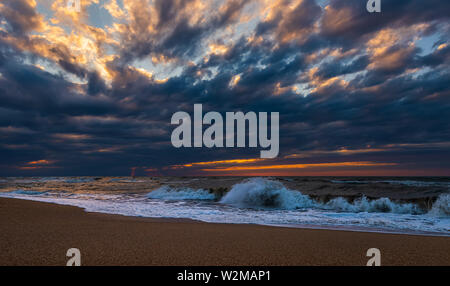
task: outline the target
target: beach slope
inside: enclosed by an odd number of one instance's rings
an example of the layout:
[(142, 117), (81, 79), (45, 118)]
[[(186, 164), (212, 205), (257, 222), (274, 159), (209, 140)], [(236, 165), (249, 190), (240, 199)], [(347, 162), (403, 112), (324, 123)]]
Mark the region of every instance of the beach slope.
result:
[(81, 208), (22, 200), (0, 198), (0, 265), (65, 265), (68, 259), (65, 254), (69, 248), (80, 248), (82, 265), (276, 265), (365, 265), (368, 259), (365, 252), (370, 248), (380, 248), (382, 265), (450, 265), (450, 237), (439, 237), (324, 230), (298, 229), (252, 225), (214, 224), (183, 220), (139, 218), (86, 212)]

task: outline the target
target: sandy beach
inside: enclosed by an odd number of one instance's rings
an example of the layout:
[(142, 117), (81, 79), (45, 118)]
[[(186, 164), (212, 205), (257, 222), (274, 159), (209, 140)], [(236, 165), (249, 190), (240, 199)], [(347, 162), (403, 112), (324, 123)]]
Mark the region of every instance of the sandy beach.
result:
[(65, 265), (67, 248), (80, 248), (83, 265), (287, 265), (365, 265), (368, 259), (365, 255), (368, 248), (376, 247), (381, 250), (382, 257), (381, 261), (382, 265), (450, 265), (450, 237), (439, 237), (324, 230), (298, 229), (252, 225), (215, 224), (183, 220), (139, 218), (86, 212), (81, 208), (22, 200), (0, 198), (0, 265)]

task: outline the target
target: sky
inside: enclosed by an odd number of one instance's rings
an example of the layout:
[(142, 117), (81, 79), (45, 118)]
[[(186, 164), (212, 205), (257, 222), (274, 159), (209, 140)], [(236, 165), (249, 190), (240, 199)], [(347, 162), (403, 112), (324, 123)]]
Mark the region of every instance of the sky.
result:
[[(396, 176), (450, 176), (450, 0), (381, 0), (381, 13), (367, 13), (366, 0), (81, 0), (80, 11), (67, 7), (67, 0), (1, 0), (0, 5), (0, 176), (178, 176), (201, 175)], [(170, 140), (174, 125), (170, 125), (171, 117), (177, 110), (192, 113), (195, 103), (202, 103), (204, 112), (280, 112), (280, 152), (276, 159), (260, 159), (260, 148), (174, 148)]]

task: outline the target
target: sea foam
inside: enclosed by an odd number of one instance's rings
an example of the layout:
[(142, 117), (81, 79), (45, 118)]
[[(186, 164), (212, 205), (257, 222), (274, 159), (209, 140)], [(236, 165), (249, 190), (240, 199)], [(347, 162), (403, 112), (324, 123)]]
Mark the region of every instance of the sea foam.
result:
[(446, 193), (448, 194), (441, 194), (438, 198), (434, 203), (431, 210), (430, 210), (428, 214), (439, 217), (450, 217), (450, 194)]
[(283, 184), (279, 182), (261, 178), (251, 178), (235, 185), (232, 188), (219, 202), (239, 207), (256, 208), (265, 208), (290, 209), (310, 208), (318, 205), (311, 198), (297, 191), (293, 191), (286, 188)]
[(390, 231), (411, 233), (422, 232), (450, 235), (450, 193), (444, 193), (435, 201), (430, 211), (426, 213), (414, 204), (394, 202), (386, 198), (371, 200), (365, 197), (350, 201), (342, 197), (335, 198), (327, 202), (320, 202), (296, 190), (287, 189), (281, 182), (262, 178), (251, 178), (234, 185), (228, 193), (217, 203), (215, 195), (203, 189), (164, 186), (149, 193), (122, 193), (112, 192), (76, 193), (64, 190), (49, 190), (43, 191), (18, 189), (11, 191), (0, 192), (0, 197), (15, 198), (77, 206), (83, 208), (89, 212), (96, 212), (145, 217), (186, 218), (208, 222), (221, 223), (245, 223), (269, 225), (283, 225), (293, 227), (314, 227), (337, 228), (344, 227), (350, 230), (358, 230)]
[(417, 205), (409, 203), (399, 203), (393, 202), (388, 198), (381, 198), (374, 200), (369, 200), (365, 197), (355, 200), (351, 203), (344, 198), (340, 197), (333, 199), (326, 203), (320, 203), (305, 195), (298, 191), (287, 189), (281, 182), (270, 180), (263, 178), (252, 178), (233, 186), (231, 190), (221, 199), (220, 203), (229, 204), (237, 207), (258, 208), (271, 208), (287, 210), (313, 208), (343, 212), (383, 212), (403, 214), (420, 214), (424, 212)]
[(215, 200), (215, 195), (207, 191), (202, 189), (182, 188), (175, 188), (167, 186), (163, 186), (147, 194), (147, 197), (151, 199), (172, 200)]

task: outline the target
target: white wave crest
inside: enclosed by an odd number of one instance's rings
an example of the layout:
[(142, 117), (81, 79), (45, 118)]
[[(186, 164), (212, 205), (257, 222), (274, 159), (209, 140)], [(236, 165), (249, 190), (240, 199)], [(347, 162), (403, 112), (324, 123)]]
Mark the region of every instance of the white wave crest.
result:
[(163, 186), (147, 194), (147, 197), (152, 199), (171, 200), (215, 200), (215, 195), (205, 190), (201, 189), (196, 190), (191, 188), (172, 188), (168, 186)]
[(244, 181), (233, 186), (231, 190), (221, 199), (221, 203), (233, 205), (238, 207), (259, 208), (297, 209), (314, 207), (318, 204), (308, 197), (297, 191), (293, 191), (285, 188), (283, 184), (279, 182), (261, 178), (252, 178)]
[(431, 210), (427, 213), (430, 215), (440, 217), (450, 217), (450, 194), (441, 194), (438, 198), (434, 203)]
[[(215, 200), (214, 195), (205, 190), (199, 190), (184, 188), (172, 188), (165, 186), (145, 195), (138, 193), (105, 193), (101, 192), (87, 193), (78, 193), (49, 190), (42, 192), (35, 190), (29, 190), (17, 189), (0, 192), (0, 197), (23, 199), (83, 207), (88, 212), (108, 213), (139, 217), (186, 218), (208, 222), (221, 223), (246, 223), (268, 225), (283, 225), (293, 227), (316, 227), (333, 229), (343, 227), (349, 230), (367, 230), (408, 233), (423, 232), (450, 235), (450, 193), (442, 194), (435, 202), (430, 212), (422, 215), (413, 214), (416, 205), (395, 203), (385, 198), (371, 200), (363, 197), (351, 202), (341, 197), (336, 198), (325, 203), (321, 203), (298, 191), (286, 189), (280, 182), (261, 178), (254, 178), (234, 185), (229, 193), (220, 202), (245, 207), (240, 209), (215, 203), (209, 203), (201, 200)], [(175, 203), (168, 203), (164, 200), (175, 200)], [(187, 203), (181, 202), (183, 200), (192, 200)]]
[(340, 197), (333, 199), (326, 203), (320, 203), (303, 194), (299, 191), (289, 190), (280, 182), (261, 178), (252, 178), (233, 186), (231, 190), (221, 199), (220, 203), (228, 204), (239, 207), (256, 208), (274, 208), (287, 210), (313, 208), (343, 212), (350, 212), (354, 213), (365, 212), (396, 213), (401, 214), (420, 214), (424, 212), (416, 205), (409, 203), (402, 204), (393, 202), (388, 198), (382, 198), (374, 200), (368, 200), (365, 196), (350, 203), (344, 198)]
[(326, 208), (338, 211), (347, 212), (379, 212), (386, 213), (409, 214), (420, 214), (424, 212), (416, 205), (409, 203), (403, 203), (401, 204), (393, 202), (388, 198), (381, 198), (374, 200), (369, 201), (365, 196), (361, 198), (356, 200), (353, 203), (349, 203), (348, 201), (341, 197), (333, 199), (324, 205)]

